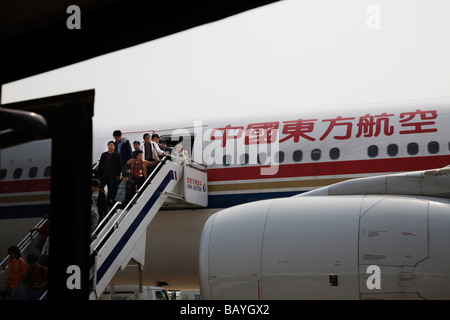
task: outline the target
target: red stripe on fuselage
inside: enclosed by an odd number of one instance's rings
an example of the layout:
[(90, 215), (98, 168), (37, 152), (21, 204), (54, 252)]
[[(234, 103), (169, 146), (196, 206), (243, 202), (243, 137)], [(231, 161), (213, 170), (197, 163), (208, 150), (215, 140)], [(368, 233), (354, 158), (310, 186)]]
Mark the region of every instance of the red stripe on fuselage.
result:
[(0, 194), (9, 193), (14, 193), (35, 192), (50, 191), (50, 179), (37, 179), (33, 180), (28, 180), (6, 181), (0, 181)]
[(239, 167), (217, 168), (208, 169), (208, 181), (212, 182), (217, 181), (249, 180), (254, 179), (269, 179), (316, 176), (333, 175), (379, 173), (413, 171), (441, 168), (450, 164), (450, 155), (444, 155), (442, 156), (430, 156), (420, 157), (398, 158), (374, 159), (345, 161), (322, 162), (298, 164), (280, 164), (277, 172), (273, 175), (261, 175), (261, 168), (270, 166), (253, 166), (251, 167), (243, 165)]
[[(443, 155), (441, 156), (411, 157), (407, 158), (396, 158), (376, 159), (345, 161), (323, 162), (296, 164), (280, 164), (276, 175), (261, 175), (261, 168), (269, 166), (251, 166), (243, 165), (239, 167), (211, 168), (207, 170), (209, 182), (221, 181), (288, 178), (315, 176), (357, 174), (396, 172), (423, 170), (440, 168), (450, 164), (450, 155)], [(0, 193), (12, 193), (35, 192), (50, 191), (50, 179), (36, 179), (34, 180), (0, 181)]]

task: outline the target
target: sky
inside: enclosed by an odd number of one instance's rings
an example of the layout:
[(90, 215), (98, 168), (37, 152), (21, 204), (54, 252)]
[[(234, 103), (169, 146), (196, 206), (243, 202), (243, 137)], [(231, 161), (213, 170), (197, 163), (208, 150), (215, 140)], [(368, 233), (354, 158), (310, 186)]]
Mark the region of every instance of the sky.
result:
[(124, 122), (148, 117), (149, 127), (172, 122), (203, 120), (213, 117), (224, 118), (236, 118), (244, 115), (288, 113), (344, 105), (450, 96), (450, 0), (285, 0), (143, 44), (98, 57), (59, 69), (4, 85), (2, 89), (2, 104), (89, 89), (96, 89), (94, 128), (109, 127), (116, 129)]

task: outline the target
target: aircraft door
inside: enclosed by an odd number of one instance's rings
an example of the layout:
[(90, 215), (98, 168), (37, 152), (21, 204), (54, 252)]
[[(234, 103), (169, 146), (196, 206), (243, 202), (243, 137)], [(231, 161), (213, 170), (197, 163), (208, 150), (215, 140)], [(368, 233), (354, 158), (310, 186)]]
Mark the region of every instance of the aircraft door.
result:
[(415, 267), (429, 257), (428, 238), (428, 202), (414, 198), (404, 197), (366, 197), (363, 203), (360, 216), (359, 243), (360, 299), (420, 299), (415, 286)]

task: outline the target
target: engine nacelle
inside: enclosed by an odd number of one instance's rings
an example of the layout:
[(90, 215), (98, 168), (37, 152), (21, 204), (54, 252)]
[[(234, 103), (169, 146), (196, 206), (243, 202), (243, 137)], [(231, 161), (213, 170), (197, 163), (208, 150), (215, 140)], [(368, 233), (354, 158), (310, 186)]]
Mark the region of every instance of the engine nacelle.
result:
[[(392, 196), (313, 196), (286, 198), (256, 202), (225, 209), (211, 216), (204, 227), (200, 243), (199, 274), (202, 299), (450, 299), (450, 256), (448, 246), (450, 242), (450, 200), (427, 197)], [(372, 284), (378, 281), (378, 287)]]

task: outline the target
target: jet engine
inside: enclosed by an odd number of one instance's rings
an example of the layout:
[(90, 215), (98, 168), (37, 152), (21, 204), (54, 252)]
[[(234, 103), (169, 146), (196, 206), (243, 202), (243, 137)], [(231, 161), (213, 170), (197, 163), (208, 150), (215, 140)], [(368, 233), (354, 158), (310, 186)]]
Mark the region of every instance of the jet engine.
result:
[(450, 299), (450, 256), (449, 252), (450, 234), (450, 200), (436, 197), (399, 195), (331, 195), (283, 198), (250, 203), (222, 210), (211, 216), (204, 226), (200, 243), (199, 268), (200, 287), (202, 299), (409, 299)]

